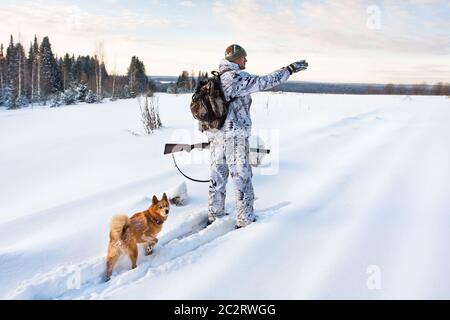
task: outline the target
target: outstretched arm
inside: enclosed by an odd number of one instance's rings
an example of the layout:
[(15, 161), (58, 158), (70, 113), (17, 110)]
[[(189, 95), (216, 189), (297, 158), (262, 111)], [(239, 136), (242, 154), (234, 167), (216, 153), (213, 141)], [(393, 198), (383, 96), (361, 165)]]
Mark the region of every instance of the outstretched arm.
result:
[(261, 76), (251, 75), (246, 72), (242, 72), (235, 74), (235, 78), (233, 82), (233, 87), (231, 91), (231, 97), (236, 97), (248, 95), (252, 93), (266, 90), (276, 86), (284, 82), (289, 78), (289, 74), (288, 70), (283, 68), (275, 71), (265, 76)]
[(231, 89), (230, 96), (232, 97), (236, 97), (248, 95), (252, 93), (266, 90), (274, 87), (284, 82), (288, 79), (291, 74), (304, 70), (308, 67), (308, 63), (304, 60), (302, 60), (293, 63), (281, 69), (275, 71), (265, 76), (261, 76), (251, 75), (245, 72), (237, 73), (233, 75), (234, 79), (231, 82), (233, 87), (227, 89)]

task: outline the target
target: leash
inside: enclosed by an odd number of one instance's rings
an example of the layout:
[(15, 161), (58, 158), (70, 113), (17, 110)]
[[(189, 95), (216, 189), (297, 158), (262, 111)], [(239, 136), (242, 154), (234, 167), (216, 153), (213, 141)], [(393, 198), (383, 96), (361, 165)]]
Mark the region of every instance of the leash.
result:
[(190, 180), (195, 182), (206, 183), (210, 182), (210, 180), (203, 180), (192, 178), (183, 173), (179, 167), (178, 166), (175, 160), (174, 154), (172, 152), (172, 158), (175, 166), (182, 175), (186, 178)]

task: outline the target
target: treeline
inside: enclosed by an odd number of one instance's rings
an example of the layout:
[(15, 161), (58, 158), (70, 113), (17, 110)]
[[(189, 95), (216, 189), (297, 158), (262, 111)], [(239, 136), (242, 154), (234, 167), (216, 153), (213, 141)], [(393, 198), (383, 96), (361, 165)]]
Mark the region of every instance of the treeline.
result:
[(191, 93), (195, 91), (196, 87), (201, 80), (208, 78), (208, 73), (200, 71), (199, 72), (196, 78), (193, 70), (190, 75), (189, 72), (185, 70), (183, 70), (176, 82), (172, 84), (165, 90), (169, 93)]
[(450, 96), (450, 84), (448, 83), (445, 84), (440, 82), (433, 85), (428, 85), (425, 83), (413, 85), (396, 85), (391, 83), (387, 84), (383, 87), (375, 87), (367, 86), (367, 94), (373, 94), (396, 95), (445, 95)]
[(344, 84), (338, 83), (325, 83), (296, 81), (288, 81), (269, 90), (272, 91), (297, 92), (306, 93), (342, 94), (355, 94), (390, 95), (439, 95), (450, 96), (450, 84), (441, 82), (434, 85), (429, 85), (425, 83), (413, 85), (395, 84), (390, 83), (385, 85), (381, 84), (370, 84), (348, 83)]
[[(390, 83), (385, 85), (350, 84), (328, 83), (301, 82), (295, 81), (291, 81), (282, 84), (271, 89), (270, 91), (282, 91), (291, 92), (314, 93), (352, 94), (366, 94), (389, 95), (441, 95), (450, 96), (450, 83), (446, 83), (440, 82), (433, 85), (429, 85), (425, 83), (409, 85), (395, 84)], [(197, 78), (192, 71), (190, 75), (188, 71), (184, 70), (175, 82), (165, 87), (158, 85), (158, 90), (170, 93), (189, 93), (193, 92), (200, 81), (208, 76), (208, 72), (199, 72)]]
[(84, 102), (91, 103), (100, 102), (105, 98), (117, 99), (124, 98), (132, 98), (142, 94), (147, 94), (154, 90), (154, 85), (148, 80), (144, 64), (137, 56), (132, 57), (126, 76), (119, 76), (114, 73), (109, 75), (104, 63), (104, 52), (102, 46), (98, 47), (95, 54), (91, 56), (78, 56), (66, 54), (62, 57), (56, 57), (52, 51), (50, 40), (45, 36), (39, 44), (37, 37), (31, 42), (27, 55), (21, 42), (15, 43), (12, 34), (6, 51), (2, 43), (0, 47), (0, 106), (5, 106), (11, 109), (19, 108), (32, 104), (56, 106), (74, 104), (78, 102)]

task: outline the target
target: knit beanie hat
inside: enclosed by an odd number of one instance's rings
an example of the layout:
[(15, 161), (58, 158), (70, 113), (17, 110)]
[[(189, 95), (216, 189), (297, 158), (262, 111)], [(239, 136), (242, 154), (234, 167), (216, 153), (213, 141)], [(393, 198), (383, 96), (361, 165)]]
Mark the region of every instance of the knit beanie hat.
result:
[(225, 55), (225, 59), (229, 61), (234, 61), (234, 60), (243, 56), (247, 56), (246, 51), (240, 46), (236, 44), (232, 44), (226, 48)]

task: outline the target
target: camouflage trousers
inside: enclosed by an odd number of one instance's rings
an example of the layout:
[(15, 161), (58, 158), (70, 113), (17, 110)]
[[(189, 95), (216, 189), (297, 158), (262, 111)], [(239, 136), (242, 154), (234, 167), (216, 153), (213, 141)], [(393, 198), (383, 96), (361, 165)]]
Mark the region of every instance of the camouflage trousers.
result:
[(254, 198), (254, 193), (252, 183), (252, 170), (249, 161), (249, 143), (248, 136), (231, 133), (219, 133), (210, 139), (211, 163), (211, 172), (209, 190), (208, 213), (209, 221), (214, 221), (216, 217), (222, 217), (225, 213), (226, 185), (230, 174), (234, 183), (236, 191), (236, 203), (237, 217), (236, 226), (243, 227), (254, 221), (254, 214), (253, 210)]

